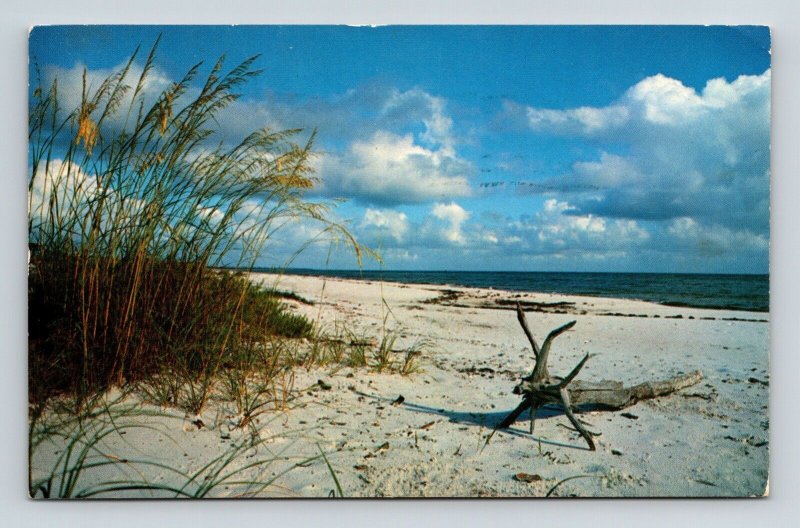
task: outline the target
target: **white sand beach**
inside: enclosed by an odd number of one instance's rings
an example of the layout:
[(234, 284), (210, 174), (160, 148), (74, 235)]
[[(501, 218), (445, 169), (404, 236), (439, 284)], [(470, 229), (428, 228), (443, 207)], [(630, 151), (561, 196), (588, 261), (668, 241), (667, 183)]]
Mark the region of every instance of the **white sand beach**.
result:
[[(380, 340), (383, 323), (399, 334), (396, 350), (424, 342), (420, 372), (407, 376), (347, 368), (296, 370), (295, 389), (303, 389), (290, 412), (260, 416), (261, 437), (276, 436), (263, 445), (273, 453), (315, 456), (324, 451), (346, 497), (542, 497), (564, 478), (577, 477), (558, 486), (551, 495), (588, 497), (673, 496), (761, 496), (768, 492), (769, 460), (769, 314), (671, 307), (629, 300), (501, 291), (497, 290), (255, 274), (253, 279), (314, 301), (315, 305), (287, 302), (326, 328), (342, 324)], [(593, 354), (577, 379), (589, 381), (611, 378), (631, 385), (700, 369), (705, 377), (700, 383), (669, 396), (641, 402), (620, 412), (592, 412), (578, 415), (596, 435), (597, 451), (591, 452), (560, 410), (547, 407), (539, 410), (534, 435), (530, 435), (527, 412), (508, 430), (498, 432), (484, 445), (493, 427), (519, 403), (520, 397), (511, 393), (515, 384), (533, 368), (533, 355), (512, 309), (517, 300), (524, 305), (531, 330), (540, 342), (552, 329), (574, 318), (576, 326), (553, 343), (549, 371), (564, 376), (588, 352)], [(122, 458), (153, 458), (193, 472), (247, 433), (227, 427), (230, 410), (223, 402), (212, 402), (201, 416), (205, 427), (197, 428), (178, 410), (169, 411), (176, 419), (150, 418), (148, 424), (166, 431), (164, 440), (150, 430), (136, 430), (106, 441), (107, 449)], [(279, 476), (286, 463), (256, 469), (248, 477), (262, 480), (279, 477), (263, 495), (287, 497), (327, 497), (336, 486), (325, 461), (319, 458)], [(42, 447), (33, 464), (34, 473), (44, 467), (53, 453)], [(169, 482), (173, 477), (148, 468), (147, 475), (155, 482)], [(238, 493), (233, 485), (215, 490), (214, 496)], [(149, 496), (150, 492), (126, 491), (121, 496)], [(528, 474), (528, 483), (514, 477), (519, 473)], [(324, 391), (316, 382), (322, 380), (331, 387)], [(254, 459), (236, 460), (240, 466)]]

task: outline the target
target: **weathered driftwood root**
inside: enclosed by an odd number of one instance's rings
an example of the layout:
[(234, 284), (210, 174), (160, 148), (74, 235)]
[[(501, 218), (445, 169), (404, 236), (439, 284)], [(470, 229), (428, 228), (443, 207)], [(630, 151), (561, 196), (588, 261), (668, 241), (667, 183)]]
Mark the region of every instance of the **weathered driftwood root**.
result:
[(590, 433), (573, 414), (573, 410), (579, 406), (584, 406), (600, 410), (618, 410), (632, 405), (641, 400), (663, 396), (698, 383), (702, 378), (702, 373), (698, 371), (660, 381), (642, 383), (631, 387), (625, 387), (618, 381), (585, 382), (573, 381), (589, 358), (588, 353), (565, 378), (550, 375), (546, 366), (552, 342), (556, 337), (574, 326), (576, 321), (570, 322), (550, 332), (540, 349), (528, 326), (525, 315), (520, 306), (517, 304), (517, 318), (532, 348), (535, 360), (534, 371), (515, 387), (514, 392), (523, 396), (523, 401), (498, 425), (497, 429), (507, 428), (527, 409), (530, 413), (530, 433), (534, 431), (536, 411), (543, 405), (554, 404), (561, 406), (570, 422), (586, 441), (591, 451), (596, 449)]
[(668, 395), (679, 390), (692, 386), (700, 382), (704, 375), (699, 371), (694, 371), (690, 373), (679, 375), (663, 380), (642, 383), (631, 387), (624, 387), (622, 383), (618, 381), (605, 380), (597, 382), (576, 382), (570, 386), (570, 391), (573, 405), (582, 405), (600, 410), (617, 411), (633, 405), (640, 401)]

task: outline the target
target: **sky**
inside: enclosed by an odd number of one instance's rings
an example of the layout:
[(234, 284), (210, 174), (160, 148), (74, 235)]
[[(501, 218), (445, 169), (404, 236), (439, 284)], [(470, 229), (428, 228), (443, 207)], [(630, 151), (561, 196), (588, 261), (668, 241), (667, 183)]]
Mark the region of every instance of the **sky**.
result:
[[(240, 90), (242, 96), (219, 117), (219, 136), (233, 143), (259, 128), (317, 130), (313, 163), (319, 181), (309, 198), (321, 201), (341, 199), (332, 215), (346, 223), (359, 241), (379, 251), (384, 262), (365, 261), (366, 268), (416, 270), (601, 271), (624, 272), (769, 273), (770, 122), (770, 35), (764, 27), (642, 26), (422, 26), (412, 27), (274, 26), (55, 26), (34, 28), (30, 36), (31, 77), (57, 78), (64, 98), (79, 94), (82, 71), (99, 80), (121, 66), (139, 44), (146, 50), (161, 35), (151, 90), (162, 90), (200, 60), (208, 70), (222, 53), (231, 67), (254, 54), (263, 73)], [(283, 265), (302, 241), (316, 234), (313, 224), (288, 225), (263, 253), (259, 266)], [(294, 267), (342, 269), (358, 265), (352, 252), (314, 243), (291, 262)]]

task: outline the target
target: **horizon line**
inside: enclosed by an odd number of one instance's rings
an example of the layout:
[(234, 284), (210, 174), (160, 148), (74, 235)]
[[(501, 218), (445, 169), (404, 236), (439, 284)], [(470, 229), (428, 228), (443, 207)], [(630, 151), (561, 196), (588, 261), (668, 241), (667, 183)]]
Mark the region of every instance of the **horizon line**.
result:
[(219, 266), (220, 269), (250, 270), (268, 270), (276, 272), (287, 271), (305, 271), (329, 273), (342, 272), (365, 272), (412, 273), (544, 273), (608, 274), (679, 275), (698, 275), (765, 276), (769, 277), (771, 273), (741, 272), (698, 272), (684, 271), (676, 272), (654, 271), (573, 271), (535, 270), (470, 270), (448, 269), (416, 269), (412, 270), (402, 269), (394, 269), (340, 268), (282, 267), (272, 266), (255, 266), (251, 268), (231, 266)]

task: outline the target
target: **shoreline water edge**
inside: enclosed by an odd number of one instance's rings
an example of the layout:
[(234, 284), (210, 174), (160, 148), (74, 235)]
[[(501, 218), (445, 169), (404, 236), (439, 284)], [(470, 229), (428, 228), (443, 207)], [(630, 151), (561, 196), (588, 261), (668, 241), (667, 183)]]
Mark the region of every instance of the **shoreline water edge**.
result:
[(373, 281), (407, 284), (472, 287), (518, 292), (548, 293), (597, 297), (608, 297), (653, 302), (668, 306), (763, 312), (769, 312), (769, 274), (639, 273), (603, 272), (528, 272), (460, 271), (347, 270), (323, 270), (300, 268), (277, 270), (256, 268), (254, 272)]

